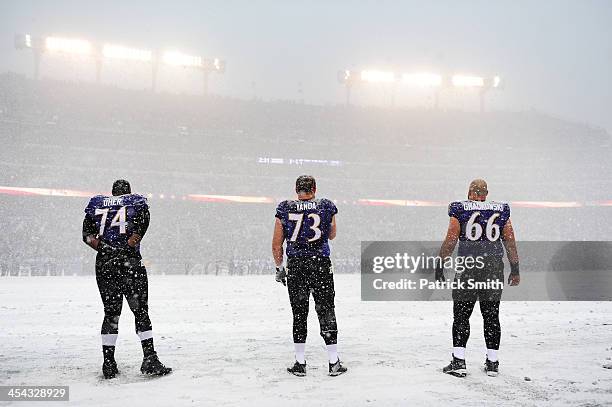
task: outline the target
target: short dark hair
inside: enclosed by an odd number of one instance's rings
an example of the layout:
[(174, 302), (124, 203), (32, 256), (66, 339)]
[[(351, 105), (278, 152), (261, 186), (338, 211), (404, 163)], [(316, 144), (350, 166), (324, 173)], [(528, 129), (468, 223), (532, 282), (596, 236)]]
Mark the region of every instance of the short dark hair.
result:
[(314, 177), (310, 175), (302, 175), (297, 178), (296, 183), (296, 192), (298, 193), (302, 192), (303, 193), (311, 193), (315, 191), (316, 187), (316, 181)]
[(129, 182), (125, 180), (121, 179), (114, 181), (112, 188), (112, 195), (115, 196), (127, 194), (131, 194), (131, 187)]

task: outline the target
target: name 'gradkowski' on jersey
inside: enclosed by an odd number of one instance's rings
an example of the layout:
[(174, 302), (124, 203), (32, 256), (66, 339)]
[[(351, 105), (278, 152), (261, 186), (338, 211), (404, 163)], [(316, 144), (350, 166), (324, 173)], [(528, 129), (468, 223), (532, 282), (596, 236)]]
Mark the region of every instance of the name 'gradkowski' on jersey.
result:
[(450, 202), (448, 209), (448, 215), (455, 218), (459, 221), (461, 228), (459, 239), (458, 256), (490, 256), (503, 258), (504, 252), (502, 241), (502, 233), (503, 229), (510, 217), (510, 207), (508, 203), (491, 201), (484, 201), (465, 200)]
[(284, 235), (287, 243), (286, 248), (286, 254), (288, 258), (295, 257), (306, 257), (315, 256), (330, 257), (329, 237), (333, 216), (337, 214), (338, 210), (334, 203), (330, 200), (323, 198), (322, 199), (302, 200), (287, 200), (280, 203), (276, 210), (276, 217), (280, 220), (283, 227)]

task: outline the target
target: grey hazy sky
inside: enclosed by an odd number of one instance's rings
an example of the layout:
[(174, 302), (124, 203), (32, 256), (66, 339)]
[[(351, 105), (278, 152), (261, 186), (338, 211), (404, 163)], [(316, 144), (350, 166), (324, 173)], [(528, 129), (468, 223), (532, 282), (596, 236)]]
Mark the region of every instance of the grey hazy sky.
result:
[(485, 75), (499, 73), (506, 81), (506, 89), (496, 99), (495, 107), (515, 110), (533, 108), (559, 116), (604, 127), (612, 133), (612, 78), (612, 1), (389, 1), (167, 1), (4, 1), (0, 2), (0, 71), (31, 72), (30, 55), (13, 50), (13, 35), (17, 32), (66, 35), (143, 47), (175, 47), (205, 55), (217, 55), (226, 58), (228, 65), (226, 76), (212, 80), (211, 87), (221, 94), (249, 98), (253, 95), (253, 81), (259, 96), (269, 99), (293, 99), (297, 97), (298, 82), (302, 82), (306, 101), (314, 103), (339, 103), (344, 95), (336, 80), (336, 70), (346, 67), (395, 67), (400, 70), (423, 68), (438, 69), (443, 72), (469, 72)]

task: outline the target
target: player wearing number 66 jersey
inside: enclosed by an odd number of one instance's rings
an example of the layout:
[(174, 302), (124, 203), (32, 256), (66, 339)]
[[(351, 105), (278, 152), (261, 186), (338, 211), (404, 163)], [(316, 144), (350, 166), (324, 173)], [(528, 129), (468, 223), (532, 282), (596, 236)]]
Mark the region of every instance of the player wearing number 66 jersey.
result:
[(142, 264), (142, 258), (140, 252), (140, 242), (148, 229), (150, 216), (146, 198), (137, 194), (132, 194), (130, 184), (124, 180), (118, 180), (113, 184), (112, 196), (99, 195), (92, 197), (85, 210), (85, 218), (83, 222), (83, 241), (97, 251), (96, 264), (96, 280), (104, 307), (104, 318), (101, 331), (104, 360), (102, 368), (104, 377), (108, 379), (115, 377), (118, 371), (114, 355), (118, 331), (118, 325), (124, 295), (135, 317), (136, 332), (140, 339), (144, 355), (141, 373), (153, 375), (162, 375), (170, 373), (172, 369), (166, 367), (160, 362), (154, 349), (152, 327), (148, 312), (148, 282), (146, 269)]
[[(338, 211), (334, 203), (327, 199), (315, 199), (316, 181), (312, 176), (304, 175), (297, 178), (296, 185), (297, 200), (282, 201), (276, 209), (276, 220), (272, 244), (272, 251), (276, 266), (276, 280), (287, 286), (293, 315), (293, 337), (296, 363), (286, 370), (297, 376), (306, 376), (305, 346), (307, 331), (307, 320), (309, 309), (309, 298), (312, 291), (320, 326), (320, 333), (327, 347), (329, 362), (329, 376), (336, 376), (346, 372), (339, 359), (337, 349), (337, 327), (334, 300), (335, 294), (332, 263), (329, 258), (330, 254), (329, 240), (333, 240), (336, 235), (336, 223), (335, 216)], [(283, 268), (283, 244), (286, 240), (287, 268)]]
[[(471, 182), (468, 193), (468, 200), (452, 202), (449, 206), (450, 221), (445, 240), (441, 247), (439, 256), (443, 259), (451, 255), (459, 240), (458, 257), (480, 259), (476, 266), (454, 275), (455, 282), (463, 282), (465, 286), (453, 288), (453, 313), (454, 317), (452, 330), (453, 344), (453, 352), (451, 364), (443, 368), (443, 372), (463, 378), (466, 374), (465, 350), (470, 333), (469, 319), (478, 300), (484, 323), (484, 333), (487, 350), (485, 362), (485, 372), (490, 376), (498, 376), (498, 353), (501, 336), (501, 328), (499, 318), (499, 309), (504, 279), (504, 268), (503, 259), (505, 246), (511, 268), (508, 283), (512, 286), (520, 284), (519, 261), (514, 234), (510, 218), (510, 206), (506, 203), (486, 201), (488, 193), (487, 183), (483, 180), (478, 179)], [(436, 280), (445, 281), (442, 265), (440, 263), (436, 270)], [(494, 284), (470, 287), (470, 281), (478, 283), (498, 282)]]

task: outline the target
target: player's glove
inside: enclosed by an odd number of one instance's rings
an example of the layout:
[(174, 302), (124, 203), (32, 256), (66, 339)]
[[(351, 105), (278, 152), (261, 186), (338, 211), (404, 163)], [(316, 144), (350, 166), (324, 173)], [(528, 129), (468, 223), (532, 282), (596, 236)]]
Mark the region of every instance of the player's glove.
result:
[(444, 274), (444, 270), (442, 266), (441, 265), (437, 265), (435, 271), (435, 280), (441, 282), (447, 281), (446, 280)]
[(508, 284), (511, 286), (515, 286), (519, 285), (520, 281), (519, 265), (520, 264), (516, 263), (514, 264), (510, 264), (511, 268), (511, 270), (510, 274), (508, 278)]
[(281, 267), (276, 267), (275, 281), (278, 282), (282, 283), (285, 287), (286, 285), (286, 277), (287, 275), (286, 270), (284, 266), (279, 266)]

